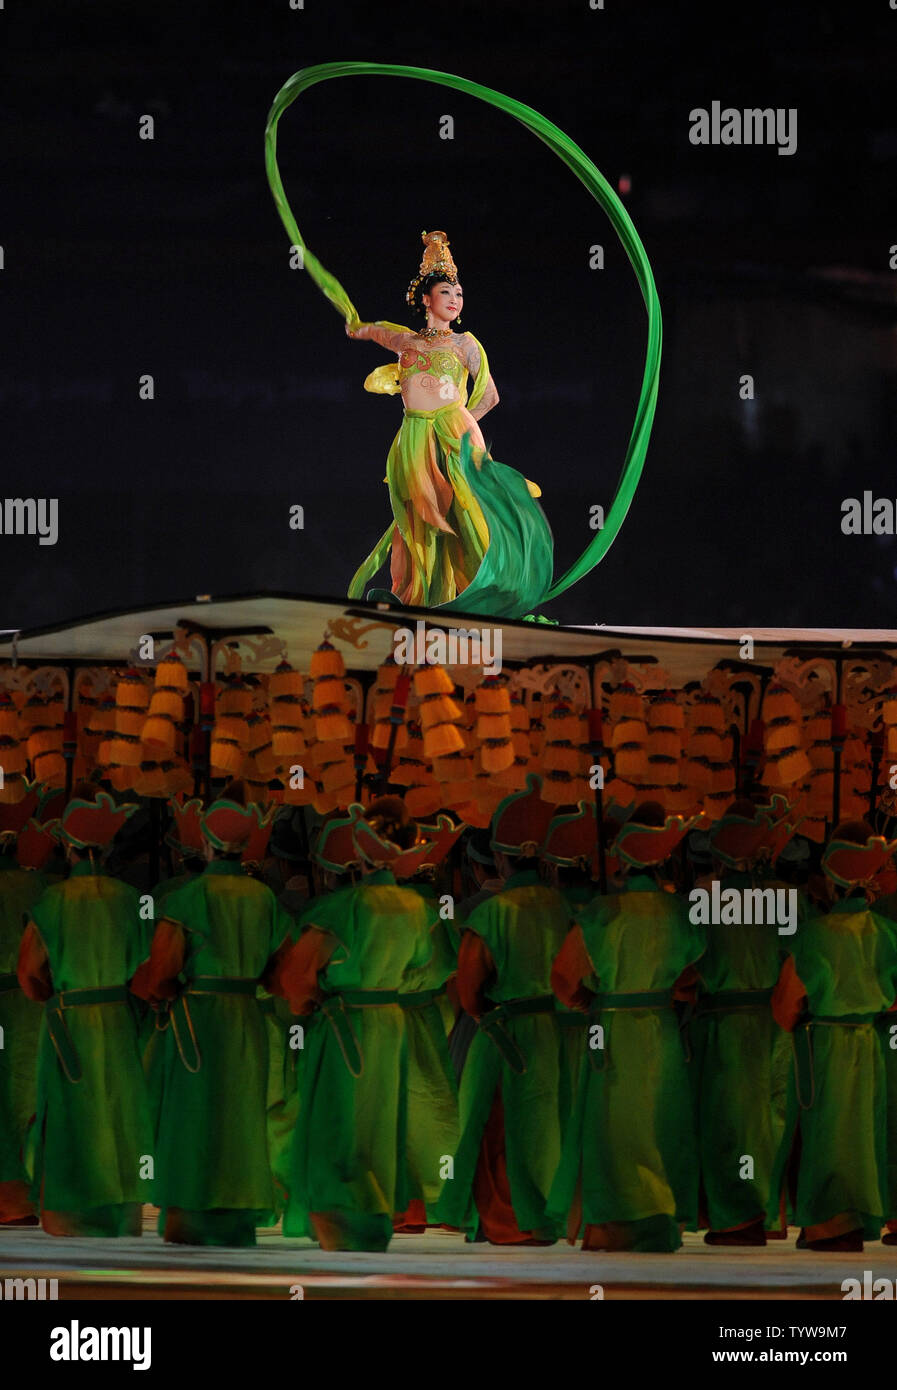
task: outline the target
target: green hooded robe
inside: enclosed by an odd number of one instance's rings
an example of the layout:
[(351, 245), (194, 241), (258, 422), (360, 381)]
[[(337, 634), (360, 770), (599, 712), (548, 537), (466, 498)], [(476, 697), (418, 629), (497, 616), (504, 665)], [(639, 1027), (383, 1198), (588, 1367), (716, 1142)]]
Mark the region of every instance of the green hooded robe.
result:
[(28, 1124), (35, 1111), (38, 1040), (42, 1016), (41, 1006), (27, 997), (20, 988), (16, 974), (19, 949), (25, 923), (31, 915), (31, 908), (45, 890), (46, 884), (40, 873), (19, 868), (14, 853), (0, 853), (0, 1183), (26, 1181), (22, 1150)]
[[(585, 1059), (589, 1020), (587, 1015), (577, 1010), (569, 1009), (557, 999), (556, 1012), (560, 1033), (563, 1062), (561, 1082), (561, 1105), (565, 1125), (572, 1115), (578, 1090), (580, 1074)], [(595, 885), (578, 883), (561, 886), (560, 890), (569, 905), (572, 919), (576, 920), (580, 912), (595, 900), (598, 891)]]
[(634, 875), (623, 893), (597, 898), (579, 913), (578, 920), (594, 973), (584, 984), (598, 996), (591, 1011), (586, 1065), (581, 1068), (576, 1104), (564, 1137), (563, 1153), (550, 1198), (550, 1209), (559, 1221), (567, 1221), (581, 1182), (582, 1224), (645, 1223), (632, 1248), (675, 1250), (681, 1243), (679, 1223), (692, 1224), (697, 1218), (698, 1163), (689, 1093), (688, 1065), (672, 996), (673, 987), (686, 968), (700, 958), (706, 946), (704, 929), (692, 923), (682, 899), (661, 889), (650, 875)]
[[(36, 1122), (28, 1148), (33, 1200), (49, 1211), (78, 1213), (81, 1231), (107, 1234), (132, 1233), (133, 1205), (150, 1201), (153, 1146), (150, 1112), (141, 1060), (134, 1006), (127, 997), (78, 1003), (78, 990), (86, 1000), (97, 990), (128, 992), (124, 988), (149, 950), (149, 924), (141, 918), (138, 890), (95, 870), (87, 860), (73, 864), (69, 878), (48, 888), (30, 911), (46, 951), (55, 994), (44, 1006), (38, 1057)], [(71, 990), (60, 1016), (53, 1002)]]
[[(886, 1157), (887, 1169), (885, 1221), (897, 1223), (897, 1011), (880, 1015), (877, 1025), (884, 1064), (886, 1088)], [(897, 894), (891, 894), (874, 902), (874, 910), (877, 915), (886, 917), (893, 924), (897, 923)]]
[[(781, 1129), (773, 1110), (773, 1070), (776, 1041), (782, 1032), (772, 1016), (771, 999), (790, 937), (779, 934), (776, 924), (713, 924), (707, 928), (707, 949), (698, 966), (700, 984), (696, 1012), (689, 1029), (693, 1058), (688, 1070), (693, 1090), (702, 1182), (710, 1229), (723, 1232), (766, 1217), (769, 1200), (770, 1180)], [(746, 890), (773, 887), (744, 872), (731, 871), (720, 878), (721, 889)]]
[[(259, 1001), (267, 1033), (269, 1061), (267, 1104), (267, 1127), (270, 1164), (274, 1186), (275, 1206), (270, 1220), (261, 1224), (275, 1224), (282, 1216), (288, 1203), (290, 1153), (299, 1107), (298, 1079), (300, 1072), (306, 1032), (311, 1020), (293, 1015), (287, 1000), (259, 989)], [(279, 906), (292, 918), (290, 938), (295, 941), (301, 933), (304, 916), (317, 899), (303, 900), (301, 912), (295, 911), (291, 905), (294, 899), (283, 892), (278, 897)]]
[(429, 1224), (433, 1224), (435, 1208), (445, 1175), (445, 1160), (453, 1158), (458, 1142), (458, 1090), (447, 1040), (454, 1022), (454, 1013), (445, 991), (446, 980), (457, 971), (458, 934), (452, 921), (441, 919), (435, 890), (429, 885), (411, 884), (407, 885), (422, 895), (437, 915), (431, 929), (432, 951), (427, 964), (408, 970), (400, 991), (400, 1001), (405, 1014), (407, 1058), (407, 1156), (411, 1199), (423, 1200)]
[(326, 1000), (306, 1031), (298, 1075), (300, 1106), (290, 1161), (289, 1200), (283, 1227), (285, 1235), (307, 1235), (310, 1214), (319, 1214), (339, 1229), (341, 1249), (384, 1250), (391, 1239), (393, 1216), (407, 1209), (411, 1194), (406, 1157), (407, 1121), (407, 1069), (406, 1014), (399, 1002), (399, 989), (430, 960), (438, 910), (419, 893), (398, 885), (388, 868), (318, 899), (301, 920), (304, 927), (314, 927), (333, 938), (334, 950), (317, 977)]
[(790, 1079), (784, 1132), (772, 1174), (771, 1199), (775, 1208), (785, 1188), (793, 1144), (799, 1132), (801, 1144), (795, 1200), (788, 1205), (795, 1222), (802, 1227), (819, 1225), (849, 1213), (866, 1239), (877, 1239), (887, 1205), (886, 1077), (876, 1020), (893, 1004), (897, 987), (897, 934), (891, 921), (873, 911), (861, 897), (850, 897), (834, 903), (827, 914), (811, 912), (790, 941), (796, 971), (807, 993), (808, 1017), (794, 1029), (795, 1071)]
[(147, 1069), (156, 1106), (156, 1176), (153, 1199), (162, 1210), (162, 1229), (168, 1207), (186, 1213), (197, 1243), (254, 1244), (254, 1226), (270, 1222), (275, 1205), (266, 1124), (269, 1079), (266, 1025), (256, 997), (258, 982), (269, 961), (293, 926), (268, 887), (245, 874), (240, 863), (220, 859), (211, 861), (202, 875), (165, 898), (164, 916), (182, 926), (187, 938), (182, 973), (186, 991), (167, 1014), (161, 1014), (147, 1053)]
[(501, 891), (479, 904), (464, 925), (483, 939), (495, 965), (496, 977), (486, 990), (495, 1007), (483, 1017), (466, 1059), (460, 1087), (460, 1139), (454, 1163), (454, 1175), (446, 1181), (437, 1209), (438, 1220), (466, 1230), (472, 1240), (480, 1224), (473, 1187), (482, 1139), (496, 1095), (500, 1094), (504, 1111), (507, 1172), (515, 1219), (521, 1231), (532, 1231), (536, 1238), (551, 1239), (556, 1235), (555, 1224), (546, 1214), (546, 1202), (560, 1154), (565, 1070), (550, 980), (552, 965), (571, 924), (571, 910), (560, 891), (542, 883), (535, 868), (514, 872)]

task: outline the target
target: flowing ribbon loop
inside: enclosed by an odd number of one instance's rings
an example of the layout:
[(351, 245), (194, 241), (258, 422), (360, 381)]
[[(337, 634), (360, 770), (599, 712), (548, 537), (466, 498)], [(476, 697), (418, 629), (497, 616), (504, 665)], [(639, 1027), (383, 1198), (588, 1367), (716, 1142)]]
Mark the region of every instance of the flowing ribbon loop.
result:
[(281, 115), (301, 93), (319, 82), (339, 77), (372, 76), (405, 77), (452, 88), (504, 111), (543, 141), (579, 179), (608, 216), (634, 270), (648, 313), (648, 346), (635, 420), (611, 505), (607, 510), (605, 523), (572, 566), (544, 592), (543, 603), (559, 596), (593, 569), (606, 554), (623, 524), (640, 479), (650, 438), (657, 401), (662, 339), (662, 317), (650, 261), (626, 209), (596, 166), (573, 140), (536, 110), (500, 92), (452, 74), (404, 65), (351, 62), (321, 64), (301, 70), (287, 81), (276, 96), (269, 113), (265, 138), (266, 172), (277, 209), (292, 243), (302, 248), (304, 269), (352, 328), (362, 321), (343, 287), (306, 246), (286, 198), (276, 159), (277, 129)]

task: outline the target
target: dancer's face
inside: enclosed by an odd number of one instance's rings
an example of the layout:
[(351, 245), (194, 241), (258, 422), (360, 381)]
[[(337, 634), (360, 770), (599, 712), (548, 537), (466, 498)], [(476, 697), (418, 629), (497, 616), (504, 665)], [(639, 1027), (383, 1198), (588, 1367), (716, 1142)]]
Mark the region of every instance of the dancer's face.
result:
[(422, 302), (436, 320), (447, 325), (451, 324), (461, 312), (463, 305), (463, 291), (460, 284), (454, 285), (447, 281), (436, 282), (429, 292), (422, 296)]

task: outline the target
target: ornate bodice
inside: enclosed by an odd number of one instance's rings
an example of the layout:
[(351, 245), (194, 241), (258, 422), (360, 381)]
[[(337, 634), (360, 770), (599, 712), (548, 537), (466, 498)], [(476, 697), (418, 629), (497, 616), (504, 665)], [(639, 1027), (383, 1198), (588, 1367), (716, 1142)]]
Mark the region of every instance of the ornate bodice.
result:
[(399, 361), (399, 381), (403, 382), (410, 377), (416, 375), (432, 377), (432, 382), (422, 381), (421, 385), (431, 389), (444, 385), (447, 377), (460, 392), (467, 369), (457, 355), (448, 349), (438, 348), (426, 351), (410, 348), (402, 352)]

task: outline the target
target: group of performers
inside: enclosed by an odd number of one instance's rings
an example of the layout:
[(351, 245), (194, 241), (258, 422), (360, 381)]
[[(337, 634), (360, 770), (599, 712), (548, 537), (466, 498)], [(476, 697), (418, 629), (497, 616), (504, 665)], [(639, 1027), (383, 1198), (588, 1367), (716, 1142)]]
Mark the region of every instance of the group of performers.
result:
[[(385, 795), (326, 817), (312, 832), (313, 896), (295, 870), (306, 849), (291, 838), (291, 808), (267, 823), (236, 782), (210, 802), (171, 802), (178, 873), (148, 894), (105, 869), (107, 852), (134, 807), (81, 787), (50, 817), (37, 788), (0, 814), (0, 1223), (37, 1224), (54, 1235), (139, 1235), (144, 1203), (156, 1206), (166, 1242), (250, 1246), (265, 1225), (333, 1250), (385, 1250), (393, 1234), (439, 1227), (499, 1245), (549, 1245), (564, 1237), (588, 1250), (676, 1251), (687, 1229), (714, 1245), (759, 1246), (797, 1226), (799, 1244), (815, 1250), (862, 1250), (864, 1240), (897, 1240), (897, 896), (879, 895), (894, 847), (862, 821), (838, 825), (812, 871), (797, 853), (786, 806), (739, 800), (701, 836), (650, 801), (604, 827), (609, 853), (599, 871), (594, 805), (551, 806), (534, 775), (500, 804), (486, 832), (438, 816), (436, 825), (415, 824), (399, 796)], [(729, 889), (789, 886), (801, 902), (796, 931), (784, 935), (776, 923), (696, 925), (687, 893), (716, 880)]]

